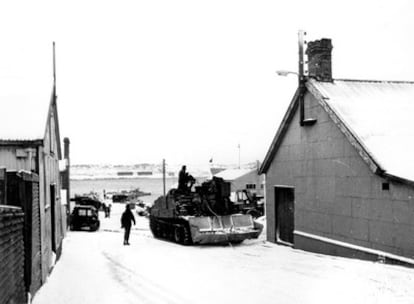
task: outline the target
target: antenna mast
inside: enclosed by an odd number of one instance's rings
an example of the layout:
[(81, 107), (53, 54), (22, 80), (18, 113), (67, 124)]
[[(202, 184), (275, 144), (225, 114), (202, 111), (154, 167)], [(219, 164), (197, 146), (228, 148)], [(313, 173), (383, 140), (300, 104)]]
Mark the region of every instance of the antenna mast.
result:
[(239, 153), (238, 157), (239, 155), (238, 159), (239, 157), (238, 162), (239, 160), (238, 164), (238, 168), (240, 169), (241, 168), (240, 165), (240, 143), (238, 145), (238, 149), (239, 150), (238, 153), (239, 151), (238, 155)]
[(53, 40), (53, 96), (55, 103), (57, 98), (56, 91), (56, 62), (55, 47), (55, 43)]
[(305, 34), (303, 30), (299, 30), (298, 35), (298, 47), (299, 51), (298, 70), (298, 77), (299, 95), (299, 99), (300, 117), (299, 122), (300, 120), (300, 125), (303, 126), (304, 124), (305, 117), (304, 112), (304, 100), (305, 90), (304, 69), (304, 36)]
[(53, 78), (54, 88), (56, 85), (56, 66), (55, 51), (55, 43), (53, 40)]

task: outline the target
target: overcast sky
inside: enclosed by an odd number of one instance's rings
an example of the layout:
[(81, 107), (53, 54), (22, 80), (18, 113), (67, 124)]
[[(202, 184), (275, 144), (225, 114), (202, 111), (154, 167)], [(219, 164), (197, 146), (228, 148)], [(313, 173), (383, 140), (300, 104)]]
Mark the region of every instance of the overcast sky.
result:
[[(158, 163), (164, 158), (171, 164), (206, 164), (212, 157), (215, 163), (237, 163), (240, 143), (241, 162), (262, 161), (296, 88), (296, 77), (280, 77), (275, 74), (276, 69), (297, 71), (298, 50), (297, 33), (300, 28), (308, 33), (306, 40), (332, 38), (333, 47), (333, 74), (334, 78), (405, 80), (414, 80), (414, 64), (411, 59), (414, 49), (412, 40), (414, 28), (414, 5), (407, 1), (245, 1), (241, 0), (177, 1), (120, 1), (33, 1), (9, 1), (0, 3), (1, 48), (0, 53), (0, 77), (9, 77), (20, 68), (36, 70), (44, 66), (42, 73), (52, 76), (49, 52), (42, 52), (44, 61), (22, 61), (23, 54), (36, 54), (35, 50), (45, 48), (51, 51), (51, 42), (56, 40), (58, 101), (61, 136), (71, 138), (72, 163), (132, 163), (149, 162)], [(7, 104), (2, 100), (2, 109), (7, 109)]]

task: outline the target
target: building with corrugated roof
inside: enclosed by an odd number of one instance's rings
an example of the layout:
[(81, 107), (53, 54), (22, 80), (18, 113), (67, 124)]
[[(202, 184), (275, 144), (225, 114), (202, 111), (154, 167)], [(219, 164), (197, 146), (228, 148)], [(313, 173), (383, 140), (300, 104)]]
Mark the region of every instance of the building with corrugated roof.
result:
[(231, 191), (234, 192), (240, 190), (246, 189), (260, 197), (264, 196), (263, 195), (263, 176), (260, 176), (257, 169), (227, 169), (220, 172), (214, 175), (214, 176), (222, 178), (226, 181), (230, 183), (231, 187)]
[[(62, 248), (62, 243), (66, 230), (66, 211), (61, 202), (60, 192), (61, 186), (59, 167), (59, 161), (62, 157), (55, 84), (51, 77), (47, 79), (25, 78), (25, 74), (17, 77), (0, 77), (0, 98), (2, 106), (0, 121), (0, 167), (5, 167), (9, 173), (16, 173), (9, 176), (27, 180), (30, 175), (35, 176), (36, 185), (31, 191), (30, 196), (32, 201), (30, 207), (33, 217), (30, 223), (37, 232), (33, 236), (33, 248), (27, 248), (35, 259), (39, 259), (39, 267), (38, 272), (41, 282), (32, 282), (37, 286), (34, 291), (45, 281), (55, 262), (60, 256)], [(17, 205), (25, 203), (17, 201), (23, 196), (17, 192), (12, 196), (8, 192), (7, 205)], [(36, 248), (34, 244), (39, 244)]]
[(296, 248), (323, 253), (375, 260), (379, 259), (399, 263), (414, 264), (414, 160), (414, 129), (411, 124), (414, 111), (414, 82), (331, 79), (331, 43), (328, 38), (308, 43), (309, 75), (300, 83), (266, 155), (259, 173), (265, 173), (265, 191), (268, 241), (290, 245)]

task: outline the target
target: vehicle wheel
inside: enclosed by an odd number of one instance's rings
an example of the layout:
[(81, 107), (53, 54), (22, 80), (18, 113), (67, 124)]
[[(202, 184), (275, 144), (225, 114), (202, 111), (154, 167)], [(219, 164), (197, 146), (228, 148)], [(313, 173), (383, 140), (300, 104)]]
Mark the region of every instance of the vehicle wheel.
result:
[(97, 223), (91, 226), (91, 231), (97, 231), (99, 228), (99, 223)]
[(160, 234), (161, 238), (166, 239), (168, 239), (169, 234), (168, 225), (167, 225), (163, 223), (160, 226)]
[(193, 242), (191, 236), (190, 228), (187, 225), (183, 227), (183, 244), (186, 245), (191, 245)]
[(250, 215), (254, 218), (258, 218), (260, 216), (260, 212), (258, 212), (258, 211), (254, 209), (250, 209), (246, 214)]
[(167, 237), (165, 237), (169, 240), (174, 241), (175, 239), (175, 227), (172, 225), (168, 225), (167, 230), (168, 228), (167, 233)]
[(154, 236), (157, 238), (161, 238), (162, 236), (162, 230), (161, 225), (157, 222), (154, 223), (155, 227), (154, 232)]
[(177, 243), (182, 244), (183, 242), (184, 237), (183, 233), (183, 229), (180, 227), (175, 227), (174, 232), (174, 241)]

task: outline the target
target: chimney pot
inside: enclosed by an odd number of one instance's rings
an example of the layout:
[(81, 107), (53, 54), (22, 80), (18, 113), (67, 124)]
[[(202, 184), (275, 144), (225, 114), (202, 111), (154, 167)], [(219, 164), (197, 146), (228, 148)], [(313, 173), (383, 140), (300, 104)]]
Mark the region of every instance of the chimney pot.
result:
[(331, 52), (333, 47), (330, 39), (323, 38), (323, 39), (308, 42), (306, 53), (308, 56), (308, 65), (309, 77), (313, 77), (320, 81), (332, 82)]

